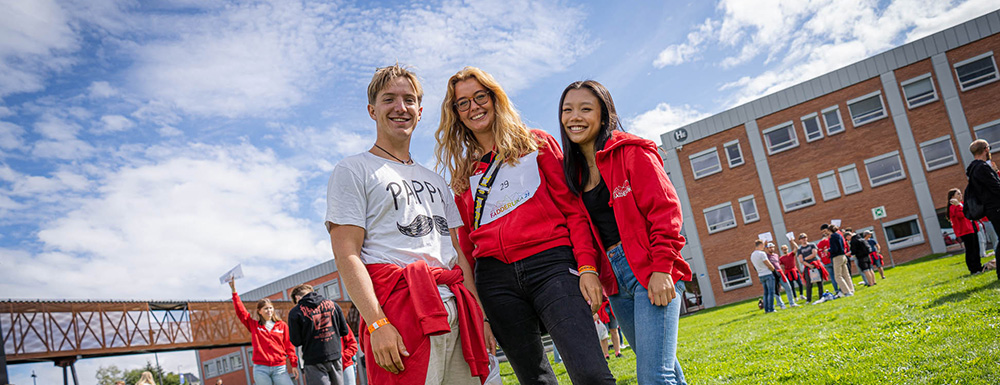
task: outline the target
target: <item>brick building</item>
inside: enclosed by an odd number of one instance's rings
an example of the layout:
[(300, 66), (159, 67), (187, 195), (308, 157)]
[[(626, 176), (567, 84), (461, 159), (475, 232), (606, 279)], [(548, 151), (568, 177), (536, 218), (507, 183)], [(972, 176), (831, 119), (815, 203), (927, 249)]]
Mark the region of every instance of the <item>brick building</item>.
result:
[[(246, 292), (241, 292), (240, 296), (248, 310), (253, 311), (257, 300), (267, 298), (273, 301), (291, 301), (290, 293), (292, 288), (302, 283), (308, 283), (326, 298), (337, 302), (346, 315), (352, 305), (345, 289), (339, 277), (334, 260), (330, 260)], [(214, 385), (220, 377), (225, 385), (252, 385), (252, 348), (249, 343), (243, 346), (209, 349), (203, 349), (196, 351), (200, 375), (205, 385)], [(287, 314), (280, 314), (282, 320), (287, 320)], [(301, 376), (298, 385), (304, 385)]]
[[(974, 139), (988, 139), (994, 152), (1000, 150), (1000, 85), (995, 54), (1000, 52), (1000, 11), (996, 11), (680, 128), (662, 135), (665, 167), (680, 195), (684, 214), (684, 233), (689, 241), (682, 254), (693, 266), (704, 305), (708, 308), (759, 296), (762, 290), (748, 259), (754, 238), (769, 231), (780, 244), (787, 244), (786, 232), (807, 233), (812, 241), (820, 239), (819, 225), (837, 219), (856, 230), (873, 229), (885, 255), (888, 248), (897, 264), (947, 250), (941, 230), (950, 226), (945, 218), (947, 189), (966, 186), (965, 166), (973, 159), (967, 148)], [(880, 223), (873, 219), (872, 208), (883, 206), (887, 215)]]

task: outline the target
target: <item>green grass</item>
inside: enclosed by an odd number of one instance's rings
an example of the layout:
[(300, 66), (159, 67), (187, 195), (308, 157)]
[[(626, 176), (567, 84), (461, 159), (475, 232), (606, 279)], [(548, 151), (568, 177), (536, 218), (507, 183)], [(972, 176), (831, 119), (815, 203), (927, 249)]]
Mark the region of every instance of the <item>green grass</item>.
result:
[[(765, 315), (757, 307), (757, 299), (706, 310), (681, 318), (678, 353), (687, 381), (692, 384), (743, 384), (780, 383), (801, 384), (1000, 384), (1000, 284), (994, 271), (970, 277), (965, 266), (963, 254), (951, 256), (929, 256), (886, 271), (887, 278), (871, 288), (857, 285), (855, 296), (816, 305), (806, 305)], [(624, 357), (610, 360), (609, 365), (619, 384), (635, 384), (635, 362), (632, 350), (623, 350)], [(500, 368), (505, 384), (518, 384), (510, 365), (504, 362)], [(553, 368), (561, 383), (570, 384), (563, 364), (554, 364)]]

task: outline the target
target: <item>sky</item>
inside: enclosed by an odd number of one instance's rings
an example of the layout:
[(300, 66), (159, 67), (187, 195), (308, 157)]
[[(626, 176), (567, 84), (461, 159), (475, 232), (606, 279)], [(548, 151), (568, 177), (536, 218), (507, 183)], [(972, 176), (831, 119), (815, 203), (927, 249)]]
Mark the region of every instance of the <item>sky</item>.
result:
[[(423, 115), (411, 146), (413, 159), (434, 167), (434, 137), (447, 78), (465, 66), (478, 66), (498, 78), (528, 125), (558, 136), (557, 103), (564, 86), (576, 80), (595, 79), (610, 89), (626, 130), (658, 142), (660, 134), (998, 9), (992, 0), (763, 0), (590, 2), (509, 0), (497, 1), (233, 1), (0, 0), (0, 299), (225, 300), (229, 290), (217, 278), (238, 263), (246, 275), (237, 285), (245, 291), (332, 258), (331, 246), (323, 225), (327, 180), (332, 167), (345, 156), (367, 150), (374, 141), (374, 123), (366, 113), (366, 88), (376, 68), (397, 62), (408, 65), (420, 76), (425, 90)], [(93, 383), (98, 366), (139, 367), (152, 355), (81, 360), (77, 367), (83, 384)], [(44, 384), (61, 382), (61, 373), (51, 363), (11, 366), (11, 382), (28, 385), (32, 369)], [(160, 354), (164, 369), (197, 372), (193, 352)]]

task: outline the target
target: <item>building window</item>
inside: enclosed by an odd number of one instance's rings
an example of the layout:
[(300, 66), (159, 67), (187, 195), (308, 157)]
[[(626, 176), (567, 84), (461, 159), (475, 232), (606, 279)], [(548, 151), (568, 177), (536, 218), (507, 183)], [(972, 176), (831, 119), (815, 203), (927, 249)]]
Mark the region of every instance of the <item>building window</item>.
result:
[(856, 167), (853, 163), (852, 165), (845, 166), (838, 169), (838, 173), (840, 177), (840, 182), (843, 187), (845, 196), (850, 194), (862, 191), (862, 188)]
[(903, 248), (923, 243), (924, 239), (922, 234), (917, 215), (913, 215), (908, 217), (886, 222), (882, 225), (887, 237), (889, 249), (894, 250)]
[(898, 151), (893, 152), (865, 160), (865, 163), (871, 187), (875, 187), (899, 180), (905, 179), (905, 174), (900, 160)]
[(716, 147), (694, 154), (689, 157), (695, 179), (697, 179), (720, 172), (722, 170)]
[(703, 210), (707, 226), (710, 234), (731, 228), (736, 227), (735, 215), (731, 203), (727, 202), (722, 204), (711, 207)]
[(740, 145), (738, 139), (724, 144), (725, 153), (726, 153), (729, 166), (731, 168), (744, 164), (744, 160)]
[(341, 299), (341, 292), (339, 283), (339, 279), (333, 279), (333, 280), (322, 285), (322, 293), (325, 298), (335, 301)]
[(204, 376), (209, 377), (213, 377), (217, 376), (217, 375), (213, 369), (215, 367), (209, 363), (205, 363), (204, 365), (203, 363), (204, 372)]
[(757, 221), (760, 219), (757, 209), (754, 196), (750, 195), (739, 199), (739, 204), (742, 212), (744, 224), (749, 223)]
[(752, 284), (752, 279), (749, 272), (749, 268), (745, 259), (740, 261), (724, 265), (718, 267), (721, 279), (723, 290), (726, 291), (753, 285)]
[(982, 139), (987, 141), (990, 145), (991, 152), (1000, 151), (1000, 120), (996, 120), (985, 124), (974, 127), (974, 131), (977, 139)]
[(901, 85), (907, 104), (910, 109), (924, 105), (938, 100), (938, 99), (930, 72), (912, 79), (902, 82)]
[(802, 208), (815, 204), (814, 196), (808, 178), (786, 184), (778, 187), (779, 192), (785, 212), (793, 211)]
[(833, 106), (827, 108), (822, 111), (823, 120), (826, 127), (827, 134), (831, 135), (845, 131), (840, 115), (838, 106)]
[(769, 156), (798, 146), (798, 142), (792, 121), (790, 121), (780, 125), (767, 129), (762, 132), (763, 136), (764, 136)]
[(921, 151), (923, 155), (925, 165), (927, 172), (958, 163), (954, 150), (950, 136), (944, 136), (920, 144)]
[(998, 77), (996, 64), (993, 56), (993, 52), (991, 51), (960, 62), (954, 65), (959, 84), (962, 91), (967, 91), (983, 85), (997, 81)]
[(840, 190), (835, 173), (833, 170), (819, 174), (817, 177), (821, 191), (822, 196), (825, 201), (838, 198), (841, 196)]
[(880, 90), (854, 99), (847, 102), (853, 125), (856, 127), (878, 120), (887, 116), (883, 104)]
[(819, 124), (818, 114), (813, 113), (808, 115), (801, 118), (801, 119), (807, 142), (810, 142), (821, 139), (823, 138), (823, 134), (822, 129)]

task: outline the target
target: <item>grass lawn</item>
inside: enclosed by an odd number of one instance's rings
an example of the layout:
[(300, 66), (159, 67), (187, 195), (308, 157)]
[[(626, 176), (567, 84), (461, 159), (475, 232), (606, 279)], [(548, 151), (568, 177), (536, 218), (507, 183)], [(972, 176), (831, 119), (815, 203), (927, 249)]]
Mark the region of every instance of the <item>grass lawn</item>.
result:
[[(757, 299), (702, 311), (681, 319), (678, 354), (688, 382), (692, 384), (759, 384), (763, 383), (854, 384), (1000, 384), (1000, 284), (994, 271), (970, 277), (965, 267), (963, 254), (951, 256), (930, 256), (886, 271), (887, 278), (871, 288), (857, 285), (855, 296), (816, 305), (807, 305), (766, 315), (757, 308)], [(635, 384), (635, 360), (631, 350), (624, 350), (624, 357), (610, 359), (610, 366), (619, 384)], [(500, 368), (505, 384), (518, 384), (510, 365), (504, 362)], [(563, 364), (553, 364), (561, 383), (570, 384)]]

